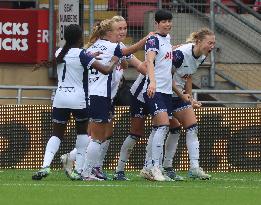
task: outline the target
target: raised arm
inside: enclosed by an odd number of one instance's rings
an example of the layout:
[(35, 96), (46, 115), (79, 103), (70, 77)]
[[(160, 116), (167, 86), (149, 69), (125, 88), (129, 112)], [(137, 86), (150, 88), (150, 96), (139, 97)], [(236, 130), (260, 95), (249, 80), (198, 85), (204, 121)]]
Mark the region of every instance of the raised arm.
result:
[(128, 47), (122, 48), (122, 51), (123, 55), (127, 56), (128, 55), (132, 54), (143, 48), (146, 43), (146, 41), (148, 38), (150, 36), (154, 34), (154, 32), (150, 32), (149, 34), (142, 39), (136, 43)]

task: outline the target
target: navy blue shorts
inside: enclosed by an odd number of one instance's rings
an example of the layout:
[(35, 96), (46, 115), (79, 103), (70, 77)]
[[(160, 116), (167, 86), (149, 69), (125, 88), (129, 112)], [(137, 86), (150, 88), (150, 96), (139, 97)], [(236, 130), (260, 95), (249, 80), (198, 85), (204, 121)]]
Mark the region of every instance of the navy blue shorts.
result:
[(52, 121), (57, 123), (66, 124), (70, 118), (71, 113), (77, 122), (81, 122), (88, 121), (89, 117), (89, 113), (87, 108), (81, 109), (77, 109), (63, 108), (59, 108), (53, 107), (52, 116)]
[(179, 97), (172, 97), (172, 111), (173, 113), (181, 111), (192, 107), (191, 103), (189, 102), (185, 102)]
[(113, 117), (113, 108), (112, 101), (110, 98), (101, 96), (100, 96), (93, 95), (89, 96), (89, 115), (90, 121), (94, 122), (107, 123), (111, 121)]
[(158, 92), (156, 92), (153, 98), (149, 98), (147, 95), (147, 93), (146, 91), (143, 95), (147, 108), (148, 106), (149, 113), (153, 116), (154, 116), (161, 112), (167, 112), (170, 119), (172, 118), (172, 96), (171, 94), (167, 94)]
[(149, 115), (149, 112), (146, 106), (145, 107), (145, 103), (142, 102), (132, 95), (131, 99), (131, 103), (130, 107), (131, 117), (138, 118), (144, 118)]

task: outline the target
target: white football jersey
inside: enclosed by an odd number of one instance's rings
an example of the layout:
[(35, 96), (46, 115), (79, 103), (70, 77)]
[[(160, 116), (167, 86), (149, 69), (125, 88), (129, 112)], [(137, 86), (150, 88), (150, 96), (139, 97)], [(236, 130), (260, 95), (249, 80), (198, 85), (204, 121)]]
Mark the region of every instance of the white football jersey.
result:
[[(206, 56), (204, 55), (197, 57), (194, 55), (193, 50), (194, 44), (192, 43), (187, 43), (189, 44), (185, 44), (180, 47), (179, 47), (173, 51), (173, 63), (174, 71), (173, 80), (175, 83), (180, 92), (184, 92), (186, 82), (188, 77), (194, 74), (197, 70), (199, 66), (203, 63), (206, 58)], [(173, 93), (174, 97), (175, 96), (177, 94)]]
[[(65, 56), (64, 59), (64, 63), (59, 64), (57, 65), (58, 85), (54, 99), (53, 103), (53, 107), (59, 108), (63, 108), (80, 109), (86, 108), (86, 99), (88, 95), (88, 70), (92, 64), (95, 60), (93, 57), (87, 56), (85, 50), (77, 48), (71, 48)], [(56, 51), (56, 58), (62, 49), (61, 48)]]
[[(156, 34), (154, 35), (149, 37), (147, 40), (145, 47), (145, 53), (149, 51), (155, 51), (156, 55), (154, 65), (154, 69), (156, 84), (156, 92), (158, 92), (168, 94), (172, 94), (172, 72), (171, 74), (172, 66), (172, 46), (170, 42), (170, 37), (169, 35), (165, 36), (159, 35), (161, 34)], [(146, 92), (149, 81), (148, 74), (147, 75), (147, 79), (143, 89), (143, 93)]]
[[(124, 70), (121, 68), (120, 63), (113, 71), (112, 75), (111, 92), (111, 98), (113, 99), (116, 95), (119, 88), (119, 86), (121, 79), (122, 79)], [(128, 56), (123, 56), (123, 59), (125, 60), (129, 60), (134, 57), (133, 56), (132, 54)], [(121, 42), (120, 44), (121, 48), (127, 47)]]
[[(91, 69), (89, 73), (89, 95), (94, 95), (98, 96), (109, 97), (111, 98), (111, 94), (112, 72), (110, 74), (106, 75), (103, 74), (96, 70), (92, 68)], [(117, 45), (117, 43), (113, 43), (107, 40), (99, 39), (89, 48), (88, 47), (87, 52), (94, 53), (99, 51), (103, 53), (98, 57), (102, 59), (98, 61), (101, 62), (99, 63), (106, 65), (110, 61), (114, 54), (115, 49)]]
[(144, 103), (145, 103), (143, 96), (142, 90), (144, 86), (146, 80), (146, 76), (145, 76), (141, 74), (140, 73), (130, 89), (130, 91), (134, 97), (135, 97), (140, 101)]

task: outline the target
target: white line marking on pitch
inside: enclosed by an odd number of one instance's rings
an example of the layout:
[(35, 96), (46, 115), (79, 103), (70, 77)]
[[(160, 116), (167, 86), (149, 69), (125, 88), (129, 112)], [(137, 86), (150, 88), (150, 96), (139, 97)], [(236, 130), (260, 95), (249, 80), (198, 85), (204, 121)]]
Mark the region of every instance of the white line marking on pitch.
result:
[[(0, 184), (0, 186), (19, 186), (23, 187), (23, 186), (42, 187), (62, 187), (60, 186), (67, 187), (131, 187), (150, 188), (187, 188), (187, 186), (173, 185), (160, 185), (156, 184), (146, 185), (140, 185), (136, 184), (136, 185), (131, 184), (131, 185), (126, 184), (122, 185), (116, 184), (76, 184), (74, 185), (70, 184), (66, 185), (58, 184), (29, 184), (13, 183), (15, 184), (10, 183), (6, 183), (4, 184)], [(214, 186), (213, 184), (213, 188), (222, 189), (260, 189), (261, 187), (257, 186)], [(211, 187), (207, 187), (195, 185), (190, 186), (193, 188), (211, 189)]]
[(251, 181), (252, 182), (261, 182), (261, 179), (251, 179), (237, 178), (211, 178), (214, 180), (218, 180), (223, 181), (221, 180), (226, 181), (238, 181), (247, 182), (245, 181), (249, 182)]

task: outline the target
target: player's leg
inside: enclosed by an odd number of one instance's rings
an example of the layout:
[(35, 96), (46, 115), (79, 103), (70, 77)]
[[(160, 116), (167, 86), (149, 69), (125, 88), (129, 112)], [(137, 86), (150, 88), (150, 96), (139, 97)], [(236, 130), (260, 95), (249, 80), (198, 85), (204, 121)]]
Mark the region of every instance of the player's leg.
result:
[(176, 174), (176, 173), (173, 168), (173, 160), (175, 153), (176, 153), (179, 139), (180, 138), (181, 126), (177, 119), (175, 118), (174, 118), (170, 120), (170, 128), (169, 133), (165, 142), (165, 148), (163, 165), (164, 175), (176, 181), (180, 181), (185, 179), (184, 178)]
[(144, 136), (144, 132), (145, 118), (148, 113), (144, 103), (138, 100), (136, 97), (132, 96), (130, 109), (131, 117), (131, 125), (130, 132), (128, 136), (123, 143), (121, 147), (120, 155), (114, 177), (114, 180), (128, 180), (128, 179), (125, 175), (124, 168), (125, 170), (125, 165), (129, 159), (131, 153), (137, 141), (143, 136)]
[(47, 145), (46, 146), (42, 168), (32, 176), (33, 181), (34, 180), (40, 180), (44, 177), (48, 176), (50, 172), (50, 165), (54, 157), (60, 146), (61, 141), (63, 140), (64, 134), (66, 128), (66, 124), (69, 119), (70, 115), (70, 109), (57, 108), (53, 108), (53, 132), (52, 136), (48, 141)]
[(122, 146), (121, 147), (120, 154), (114, 177), (114, 180), (128, 180), (128, 179), (125, 175), (124, 169), (125, 171), (125, 166), (135, 145), (139, 139), (143, 136), (144, 136), (144, 129), (145, 119), (143, 118), (134, 117), (132, 118), (131, 119), (131, 125), (130, 132), (128, 136), (124, 141)]
[(89, 127), (91, 139), (89, 144), (87, 148), (83, 171), (82, 174), (83, 180), (89, 181), (90, 180), (99, 180), (99, 178), (95, 177), (92, 173), (93, 168), (99, 159), (100, 158), (101, 150), (101, 144), (107, 139), (108, 127), (110, 127), (111, 115), (111, 99), (109, 98), (97, 96), (90, 96), (90, 108), (89, 106), (90, 116)]
[(153, 126), (156, 128), (155, 133), (152, 141), (152, 145), (151, 149), (152, 153), (152, 162), (153, 166), (151, 170), (151, 172), (154, 178), (154, 180), (160, 181), (164, 181), (166, 180), (162, 173), (160, 168), (162, 163), (161, 161), (163, 157), (163, 149), (164, 141), (169, 129), (169, 117), (172, 117), (171, 112), (171, 95), (168, 95), (156, 92), (153, 98), (149, 98), (145, 92), (144, 94), (144, 98), (146, 103), (147, 103), (150, 114), (154, 117), (152, 119), (153, 123)]
[(212, 177), (208, 174), (203, 171), (203, 170), (199, 165), (199, 142), (197, 134), (198, 133), (198, 129), (196, 116), (192, 107), (188, 108), (180, 111), (175, 114), (178, 119), (186, 130), (186, 143), (189, 155), (190, 165), (189, 173), (188, 174), (190, 178), (209, 179)]

